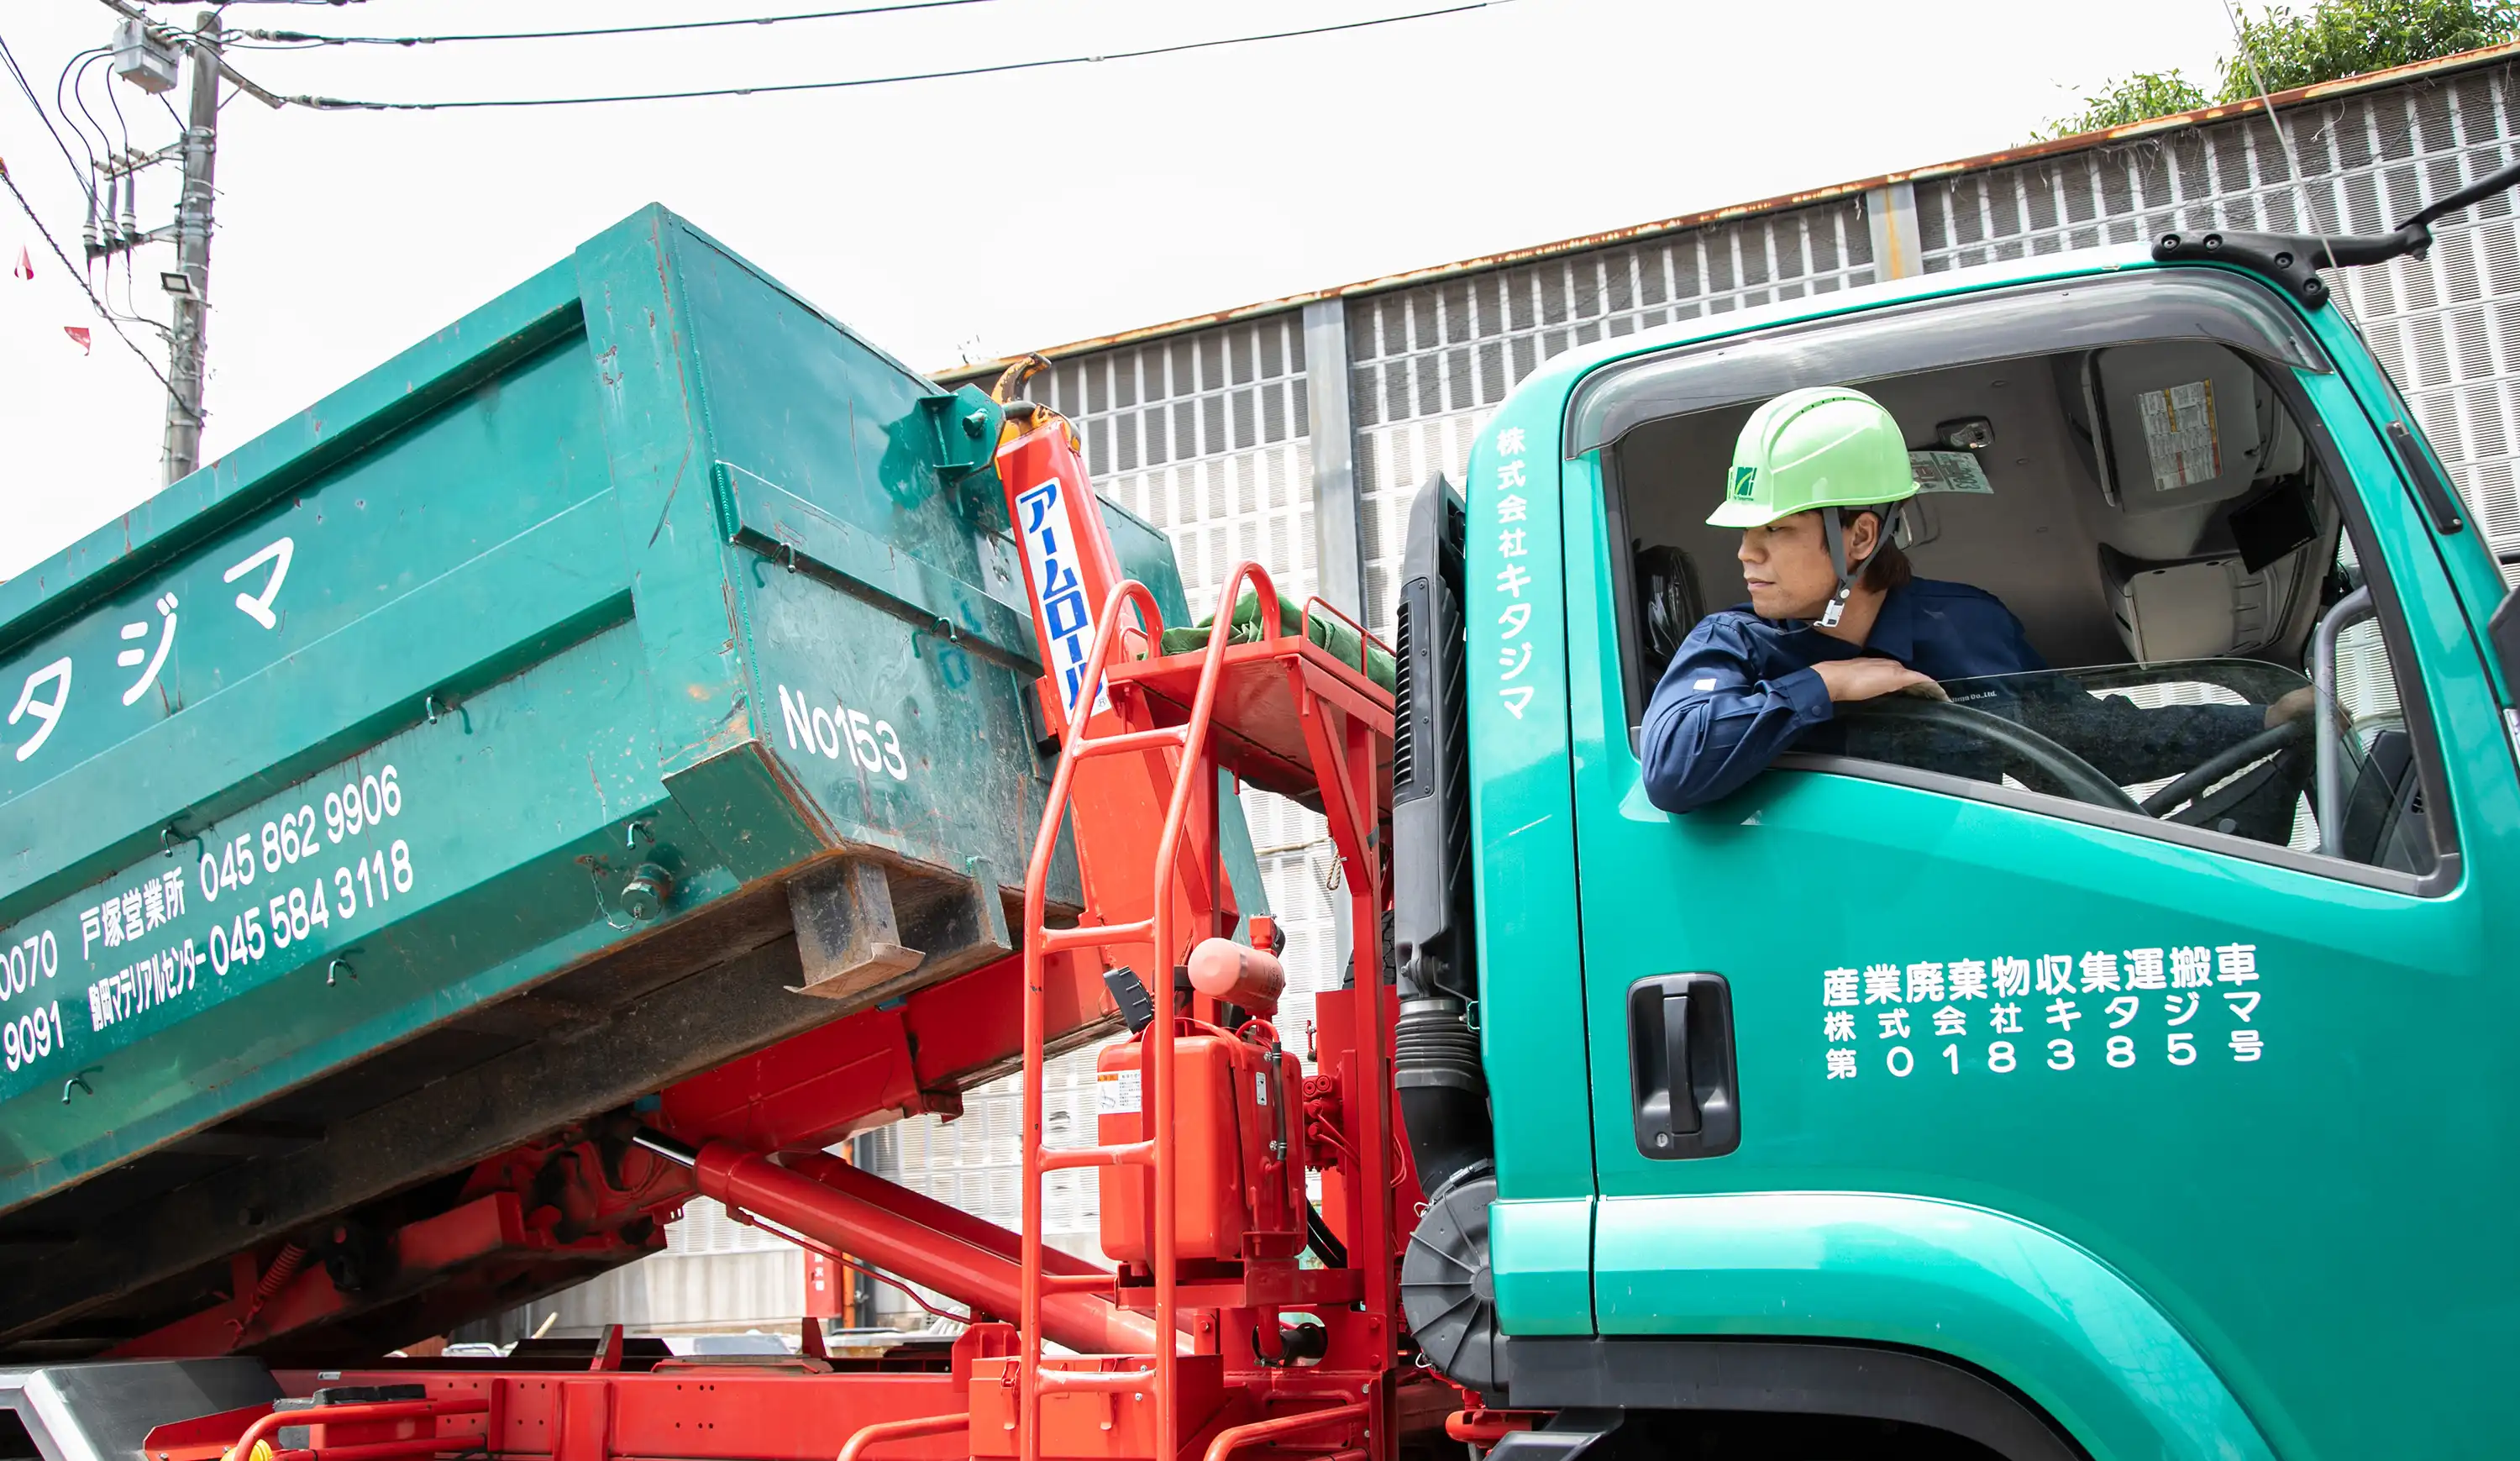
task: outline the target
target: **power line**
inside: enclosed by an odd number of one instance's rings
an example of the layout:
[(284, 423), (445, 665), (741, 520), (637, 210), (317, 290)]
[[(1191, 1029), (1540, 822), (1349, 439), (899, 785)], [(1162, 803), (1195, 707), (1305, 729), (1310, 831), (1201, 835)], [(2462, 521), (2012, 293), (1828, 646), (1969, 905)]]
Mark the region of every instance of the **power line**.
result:
[(238, 32), (253, 40), (295, 44), (291, 48), (330, 45), (379, 45), (407, 47), (461, 42), (582, 38), (755, 25), (925, 10), (992, 2), (992, 0), (906, 0), (892, 3), (846, 9), (743, 18), (560, 30), (392, 36), (339, 36), (282, 30), (248, 30)]
[[(67, 72), (69, 103), (76, 107), (81, 116), (93, 131), (107, 158), (114, 153), (112, 135), (103, 125), (82, 95), (85, 76), (100, 61), (105, 61), (110, 53), (102, 49), (82, 54), (86, 59), (76, 62), (76, 70)], [(96, 165), (96, 152), (91, 149), (91, 166)], [(88, 133), (81, 129), (83, 144)], [(65, 121), (68, 119), (68, 110), (63, 113)]]
[[(64, 124), (68, 125), (80, 139), (91, 174), (98, 166), (98, 155), (89, 135), (71, 115), (71, 107), (75, 96), (74, 71), (109, 52), (106, 48), (94, 48), (74, 53), (65, 64), (56, 80), (55, 110)], [(96, 189), (92, 179), (86, 188), (93, 203)]]
[(285, 100), (316, 110), (419, 111), (502, 108), (531, 108), (694, 99), (832, 90), (1002, 73), (1143, 58), (1369, 28), (1454, 15), (1512, 2), (1508, 0), (1473, 0), (1446, 7), (1353, 22), (1120, 51), (991, 65), (943, 70), (837, 80), (580, 97), (432, 102), (382, 102), (300, 95)]
[(173, 397), (174, 388), (156, 363), (123, 330), (121, 324), (98, 297), (37, 214), (7, 170), (4, 162), (0, 164), (0, 185), (4, 185), (72, 280), (77, 283), (96, 311), (168, 391)]
[(87, 170), (81, 169), (76, 159), (72, 157), (54, 123), (51, 115), (34, 93), (23, 72), (8, 48), (4, 39), (0, 39), (0, 60), (36, 114), (77, 179), (83, 194), (93, 200), (94, 194), (94, 180)]

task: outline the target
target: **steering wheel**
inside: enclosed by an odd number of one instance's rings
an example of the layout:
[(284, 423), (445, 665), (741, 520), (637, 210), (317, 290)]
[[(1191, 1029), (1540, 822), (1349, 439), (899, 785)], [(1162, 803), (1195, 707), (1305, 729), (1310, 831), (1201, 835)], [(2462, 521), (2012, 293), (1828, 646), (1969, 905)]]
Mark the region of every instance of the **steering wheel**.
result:
[[(2308, 739), (2312, 729), (2306, 720), (2292, 719), (2280, 723), (2223, 750), (2146, 798), (2138, 807), (2146, 816), (2163, 817), (2209, 787), (2257, 760), (2292, 751)], [(2177, 819), (2201, 823), (2216, 812), (2255, 792), (2266, 778), (2259, 777), (2209, 799), (2215, 805), (2200, 804)]]
[[(2109, 809), (2147, 814), (2115, 782), (2066, 747), (2034, 730), (2001, 716), (1945, 700), (1894, 694), (1840, 707), (1839, 715), (1912, 721), (1931, 728), (1956, 732), (1989, 744), (2041, 773), (2070, 799)], [(2214, 758), (2217, 763), (2229, 757), (2228, 753)]]

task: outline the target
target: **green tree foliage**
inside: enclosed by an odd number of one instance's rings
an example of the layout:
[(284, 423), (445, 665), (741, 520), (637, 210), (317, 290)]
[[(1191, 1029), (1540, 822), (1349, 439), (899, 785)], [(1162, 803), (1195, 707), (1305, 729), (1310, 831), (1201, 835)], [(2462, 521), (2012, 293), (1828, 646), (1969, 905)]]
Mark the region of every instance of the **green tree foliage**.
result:
[(2177, 71), (2134, 73), (2082, 98), (2082, 112), (2050, 122), (2036, 135), (2050, 138), (2126, 125), (2220, 102), (2230, 103), (2257, 97), (2260, 81), (2272, 93), (2433, 59), (2505, 42), (2520, 34), (2520, 0), (2315, 0), (2303, 13), (2278, 4), (2239, 20), (2244, 49), (2221, 60), (2218, 95), (2211, 97)]
[(2509, 0), (2318, 0), (2303, 15), (2277, 5), (2253, 18), (2243, 15), (2240, 27), (2247, 55), (2235, 54), (2223, 60), (2220, 101), (2230, 102), (2257, 97), (2261, 81), (2268, 92), (2276, 92), (2419, 62), (2504, 42), (2520, 28), (2520, 7)]
[(2122, 126), (2209, 105), (2209, 98), (2176, 68), (2166, 72), (2138, 72), (2126, 78), (2109, 80), (2098, 92), (2082, 97), (2083, 110), (2074, 115), (2050, 121), (2039, 135), (2047, 139)]

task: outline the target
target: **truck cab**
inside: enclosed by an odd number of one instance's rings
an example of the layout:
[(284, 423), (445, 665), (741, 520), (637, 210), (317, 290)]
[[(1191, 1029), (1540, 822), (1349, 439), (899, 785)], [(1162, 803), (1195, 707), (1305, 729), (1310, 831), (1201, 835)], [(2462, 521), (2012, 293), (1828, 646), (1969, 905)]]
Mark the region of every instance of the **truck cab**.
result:
[[(1493, 1138), (1459, 1097), (1450, 1122), (1411, 1114), (1431, 1199), (1403, 1285), (1430, 1361), (1499, 1403), (1559, 1416), (1514, 1443), (1610, 1454), (1799, 1434), (1830, 1454), (2229, 1457), (2486, 1454), (2497, 1446), (2520, 1257), (2508, 1240), (2520, 1077), (2506, 1037), (2520, 1005), (2497, 949), (2519, 936), (2520, 799), (2498, 562), (2394, 387), (2298, 252), (2216, 237), (1924, 277), (1703, 318), (1559, 356), (1506, 400), (1474, 443), (1463, 483), (1431, 482), (1415, 507), (1400, 620), (1407, 678), (1395, 810), (1403, 1101), (1441, 1085), (1406, 1048), (1413, 1026), (1474, 1031)], [(2048, 670), (1943, 686), (1949, 701), (1850, 705), (1734, 794), (1676, 815), (1648, 797), (1646, 712), (1675, 650), (1703, 617), (1745, 600), (1734, 533), (1705, 525), (1748, 413), (1790, 388), (1857, 386), (1896, 416), (1922, 486), (1897, 535), (1916, 577), (1975, 585), (2006, 605)], [(2315, 714), (2269, 713), (2309, 687)]]

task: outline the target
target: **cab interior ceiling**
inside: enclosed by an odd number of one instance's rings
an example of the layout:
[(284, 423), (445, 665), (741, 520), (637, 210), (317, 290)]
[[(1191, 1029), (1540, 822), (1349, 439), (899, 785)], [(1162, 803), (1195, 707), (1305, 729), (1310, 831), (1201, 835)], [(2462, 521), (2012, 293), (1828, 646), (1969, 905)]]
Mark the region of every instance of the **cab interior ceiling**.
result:
[[(2053, 668), (2238, 655), (2300, 669), (2319, 605), (2318, 585), (2335, 554), (2341, 516), (2322, 486), (2320, 465), (2282, 396), (2248, 356), (2212, 341), (2150, 341), (1845, 382), (1870, 392), (1897, 420), (1912, 450), (1943, 449), (1942, 426), (1980, 418), (1991, 428), (1991, 444), (1972, 452), (1991, 492), (1922, 491), (1908, 504), (1906, 550), (1918, 576), (1968, 582), (2002, 599)], [(1688, 556), (1704, 612), (1744, 604), (1748, 595), (1736, 553), (1740, 534), (1703, 522), (1719, 499), (1735, 439), (1757, 400), (1642, 423), (1613, 443), (1612, 475), (1632, 547), (1674, 546)], [(2142, 394), (2204, 380), (2214, 384), (2220, 473), (2163, 488), (2146, 454)]]

